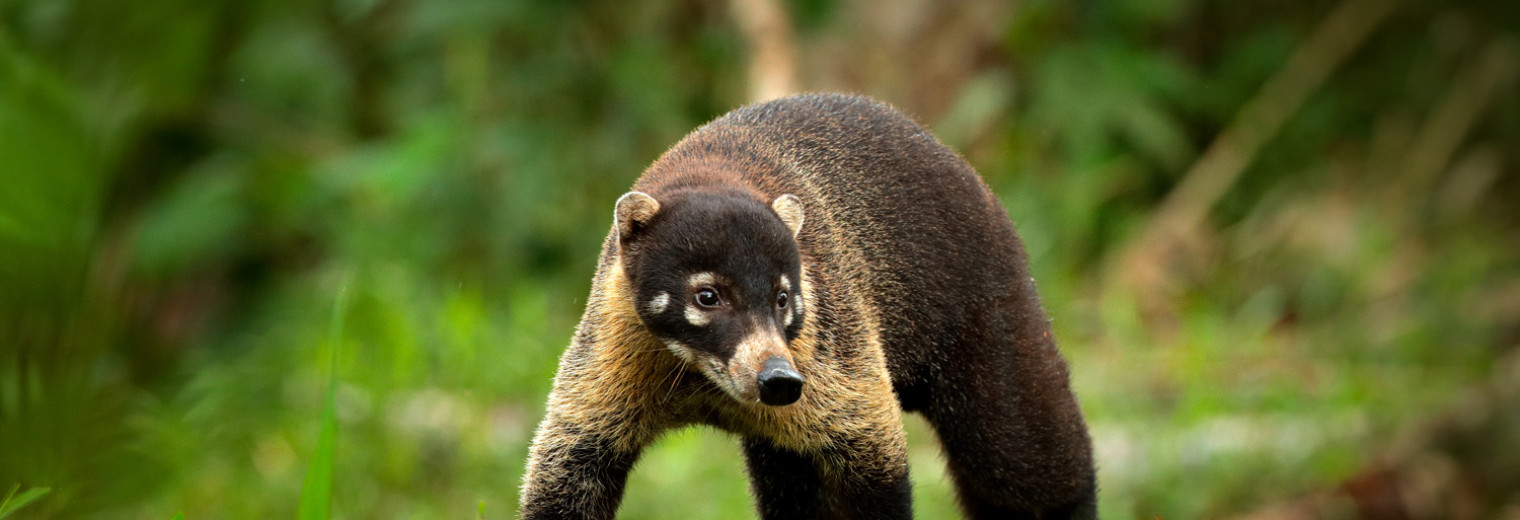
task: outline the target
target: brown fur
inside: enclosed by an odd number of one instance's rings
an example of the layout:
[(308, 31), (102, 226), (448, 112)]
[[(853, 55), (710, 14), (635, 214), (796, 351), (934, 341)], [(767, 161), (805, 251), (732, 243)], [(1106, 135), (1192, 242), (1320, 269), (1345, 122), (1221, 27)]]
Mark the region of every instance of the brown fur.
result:
[[(828, 489), (814, 492), (774, 483), (775, 475), (754, 475), (763, 514), (862, 517), (905, 514), (907, 465), (901, 411), (922, 411), (939, 430), (967, 513), (974, 517), (1092, 517), (1093, 473), (1086, 431), (1024, 262), (1023, 251), (998, 202), (966, 163), (894, 110), (860, 98), (809, 95), (745, 108), (694, 132), (653, 164), (633, 188), (654, 198), (627, 222), (620, 218), (607, 238), (586, 311), (560, 365), (544, 418), (533, 441), (522, 491), (522, 515), (529, 518), (608, 518), (614, 514), (626, 475), (641, 450), (666, 430), (699, 422), (744, 435), (753, 472), (773, 465)], [(718, 189), (738, 190), (771, 207), (795, 236), (801, 267), (802, 332), (784, 346), (806, 385), (799, 401), (787, 406), (765, 406), (711, 376), (726, 372), (733, 381), (752, 380), (760, 362), (780, 344), (762, 342), (761, 349), (744, 349), (726, 366), (708, 356), (691, 363), (673, 354), (643, 323), (619, 241), (677, 193)]]

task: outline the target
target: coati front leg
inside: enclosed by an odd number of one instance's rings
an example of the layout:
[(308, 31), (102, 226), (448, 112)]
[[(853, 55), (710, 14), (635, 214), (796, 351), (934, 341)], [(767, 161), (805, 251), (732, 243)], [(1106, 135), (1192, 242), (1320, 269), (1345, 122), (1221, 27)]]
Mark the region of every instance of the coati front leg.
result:
[(837, 517), (851, 519), (912, 519), (911, 485), (909, 481), (905, 440), (899, 423), (890, 435), (884, 432), (873, 435), (841, 439), (821, 457), (825, 464), (826, 477), (831, 473), (838, 490), (840, 511)]
[(816, 461), (812, 457), (778, 446), (766, 439), (747, 435), (742, 443), (752, 489), (761, 518), (766, 519), (809, 518), (828, 518), (828, 504), (826, 500)]
[(638, 457), (641, 447), (620, 447), (617, 438), (604, 432), (589, 432), (551, 413), (540, 426), (530, 449), (529, 462), (520, 498), (520, 517), (529, 520), (560, 519), (613, 519), (621, 501), (628, 474)]
[(630, 359), (622, 356), (597, 356), (595, 352), (609, 352), (608, 348), (596, 349), (589, 343), (574, 345), (564, 356), (547, 404), (547, 414), (538, 427), (529, 451), (529, 458), (520, 496), (520, 516), (525, 519), (613, 519), (621, 501), (629, 472), (642, 451), (657, 434), (661, 415), (651, 410), (649, 402), (639, 399), (611, 399), (607, 397), (648, 395), (649, 389), (638, 384), (659, 384), (645, 373), (625, 373), (626, 366), (658, 366), (654, 364), (619, 365), (608, 361)]
[(882, 451), (874, 448), (864, 448), (863, 444), (876, 445), (881, 439), (842, 440), (838, 447), (816, 454), (805, 454), (778, 446), (766, 439), (750, 436), (743, 439), (744, 453), (760, 517), (768, 520), (802, 518), (813, 519), (907, 519), (912, 517), (911, 490), (906, 464), (893, 462), (897, 450)]
[(878, 357), (854, 364), (877, 367), (842, 377), (827, 370), (815, 370), (814, 392), (795, 405), (803, 408), (768, 416), (760, 428), (748, 428), (742, 443), (760, 516), (765, 519), (802, 518), (837, 519), (912, 519), (911, 487), (908, 475), (907, 448), (900, 410), (882, 362)]

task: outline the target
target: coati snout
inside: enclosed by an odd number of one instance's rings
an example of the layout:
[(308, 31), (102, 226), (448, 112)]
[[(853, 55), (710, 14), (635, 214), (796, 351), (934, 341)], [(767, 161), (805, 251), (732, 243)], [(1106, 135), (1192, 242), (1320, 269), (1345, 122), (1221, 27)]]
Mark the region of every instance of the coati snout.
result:
[(796, 197), (786, 194), (767, 202), (746, 191), (707, 192), (676, 192), (659, 201), (642, 192), (630, 192), (619, 199), (615, 212), (620, 262), (630, 283), (638, 314), (648, 328), (674, 355), (700, 371), (728, 395), (742, 402), (758, 402), (773, 406), (791, 405), (803, 396), (806, 377), (795, 366), (789, 346), (803, 326), (800, 268), (796, 238), (803, 222), (803, 211)]
[(757, 380), (761, 401), (767, 405), (780, 406), (793, 403), (800, 397), (804, 381), (801, 375), (795, 371), (790, 363), (780, 357), (772, 357), (767, 360)]

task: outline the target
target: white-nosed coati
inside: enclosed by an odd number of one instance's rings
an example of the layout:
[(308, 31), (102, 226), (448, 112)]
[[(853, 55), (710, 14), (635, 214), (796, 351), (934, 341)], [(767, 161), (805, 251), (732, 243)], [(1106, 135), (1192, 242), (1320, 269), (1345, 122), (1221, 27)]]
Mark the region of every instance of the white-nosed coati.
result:
[(994, 195), (965, 161), (904, 115), (882, 103), (845, 95), (804, 95), (744, 107), (694, 131), (655, 162), (617, 203), (586, 311), (561, 364), (530, 454), (520, 502), (523, 518), (613, 518), (629, 471), (642, 449), (670, 428), (705, 423), (740, 435), (760, 514), (767, 519), (908, 518), (912, 515), (902, 411), (921, 412), (938, 432), (964, 513), (971, 518), (1094, 518), (1095, 478), (1088, 434), (1013, 227)]

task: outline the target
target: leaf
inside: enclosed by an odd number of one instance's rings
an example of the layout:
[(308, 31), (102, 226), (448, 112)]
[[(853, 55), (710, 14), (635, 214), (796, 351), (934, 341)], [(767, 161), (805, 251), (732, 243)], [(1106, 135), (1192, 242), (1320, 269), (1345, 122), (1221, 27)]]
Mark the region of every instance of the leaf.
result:
[(12, 513), (37, 500), (51, 492), (51, 488), (41, 487), (32, 488), (18, 495), (15, 494), (19, 488), (19, 484), (16, 484), (7, 495), (4, 501), (0, 501), (0, 519), (6, 518)]

